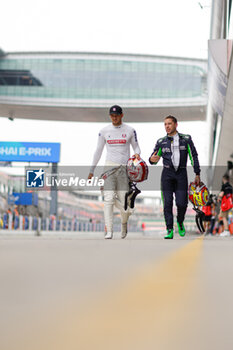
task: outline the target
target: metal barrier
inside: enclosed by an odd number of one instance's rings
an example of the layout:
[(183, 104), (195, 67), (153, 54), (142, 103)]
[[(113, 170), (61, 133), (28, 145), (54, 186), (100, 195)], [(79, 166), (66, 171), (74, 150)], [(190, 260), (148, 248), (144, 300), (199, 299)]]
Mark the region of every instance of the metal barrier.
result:
[[(14, 216), (10, 213), (5, 213), (0, 217), (1, 221), (1, 229), (5, 230), (36, 231), (38, 232), (43, 231), (51, 231), (84, 232), (105, 232), (105, 226), (104, 222), (91, 222), (84, 220), (76, 218), (68, 219), (61, 219), (55, 216), (42, 218), (37, 216), (36, 217), (19, 215)], [(135, 222), (129, 223), (128, 226), (128, 232), (143, 232), (142, 227)], [(195, 221), (188, 221), (188, 219), (185, 223), (186, 230), (192, 232), (198, 232)], [(121, 224), (116, 222), (113, 226), (114, 232), (121, 232)], [(233, 217), (229, 217), (229, 225), (233, 223)]]
[[(14, 216), (10, 213), (6, 213), (1, 216), (2, 222), (2, 229), (6, 230), (35, 231), (58, 231), (81, 232), (104, 232), (105, 226), (104, 222), (89, 222), (75, 218), (71, 219), (60, 219), (54, 216), (45, 218), (29, 216), (18, 215)], [(141, 227), (134, 224), (129, 224), (129, 231), (134, 232), (142, 232)], [(121, 232), (121, 224), (114, 224), (114, 232)]]

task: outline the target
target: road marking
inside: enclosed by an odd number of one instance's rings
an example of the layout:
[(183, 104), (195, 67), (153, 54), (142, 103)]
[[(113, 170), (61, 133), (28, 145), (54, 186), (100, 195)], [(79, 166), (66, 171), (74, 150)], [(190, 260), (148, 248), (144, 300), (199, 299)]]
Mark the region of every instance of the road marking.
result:
[(180, 344), (184, 342), (185, 332), (188, 338), (187, 326), (190, 321), (190, 314), (195, 314), (195, 296), (197, 284), (197, 275), (202, 249), (203, 237), (193, 240), (158, 263), (152, 263), (143, 267), (123, 285), (102, 295), (102, 297), (83, 306), (82, 310), (73, 301), (70, 308), (50, 323), (45, 334), (38, 341), (34, 342), (33, 349), (38, 350), (108, 350), (165, 349), (179, 349)]

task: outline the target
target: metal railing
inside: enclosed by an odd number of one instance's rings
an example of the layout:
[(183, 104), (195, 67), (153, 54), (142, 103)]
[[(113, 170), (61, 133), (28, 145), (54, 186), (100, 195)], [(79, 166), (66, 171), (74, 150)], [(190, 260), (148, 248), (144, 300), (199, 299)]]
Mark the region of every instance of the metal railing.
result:
[[(104, 232), (105, 227), (104, 222), (89, 222), (78, 218), (68, 219), (61, 219), (55, 216), (43, 218), (39, 217), (18, 215), (14, 215), (10, 213), (6, 213), (2, 215), (1, 220), (0, 228), (7, 232), (7, 230), (24, 231), (38, 231), (36, 232), (45, 231), (59, 231), (82, 232)], [(129, 224), (129, 230), (135, 232), (141, 232), (141, 228), (134, 224)], [(116, 232), (121, 230), (121, 224), (114, 224), (114, 231)]]

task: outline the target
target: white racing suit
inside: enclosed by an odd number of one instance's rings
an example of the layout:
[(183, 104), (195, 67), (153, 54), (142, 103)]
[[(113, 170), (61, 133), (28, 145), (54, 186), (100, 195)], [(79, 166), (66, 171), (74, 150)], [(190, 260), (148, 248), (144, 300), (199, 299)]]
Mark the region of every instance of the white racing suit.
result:
[(135, 153), (140, 154), (140, 148), (138, 144), (136, 131), (129, 125), (123, 123), (118, 126), (109, 125), (100, 130), (98, 138), (97, 148), (94, 155), (90, 171), (92, 174), (102, 154), (103, 148), (106, 146), (107, 151), (105, 168), (104, 170), (106, 175), (104, 193), (104, 209), (105, 223), (107, 227), (107, 232), (113, 232), (113, 209), (114, 203), (120, 210), (122, 223), (126, 223), (132, 212), (132, 209), (125, 211), (124, 209), (125, 193), (129, 191), (128, 178), (126, 172), (126, 165), (130, 155), (130, 145), (131, 145)]
[(113, 232), (113, 216), (114, 204), (120, 210), (121, 218), (121, 223), (123, 224), (127, 223), (129, 217), (133, 212), (135, 210), (128, 207), (126, 211), (124, 208), (125, 200), (125, 195), (129, 189), (129, 180), (126, 171), (126, 166), (119, 165), (115, 164), (108, 164), (108, 169), (103, 175), (104, 181), (105, 179), (105, 184), (103, 192), (104, 196), (104, 215), (106, 228), (107, 232)]

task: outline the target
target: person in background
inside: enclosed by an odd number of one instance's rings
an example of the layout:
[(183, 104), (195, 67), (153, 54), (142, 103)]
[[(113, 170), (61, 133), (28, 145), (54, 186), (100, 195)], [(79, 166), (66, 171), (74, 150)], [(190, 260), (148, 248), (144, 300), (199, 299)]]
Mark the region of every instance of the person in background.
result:
[(212, 211), (211, 216), (210, 227), (209, 232), (212, 236), (214, 232), (215, 222), (216, 224), (218, 214), (217, 213), (217, 199), (216, 195), (212, 195), (211, 193), (211, 202), (212, 200), (211, 207)]
[(225, 174), (222, 179), (222, 184), (221, 191), (218, 197), (218, 201), (221, 202), (221, 209), (219, 215), (222, 218), (224, 226), (224, 230), (220, 235), (221, 237), (225, 237), (230, 236), (228, 220), (228, 217), (229, 213), (233, 206), (232, 195), (232, 187), (229, 181), (229, 175)]
[(205, 234), (213, 234), (213, 232), (215, 221), (215, 215), (216, 217), (214, 198), (215, 198), (213, 194), (210, 194), (209, 199), (209, 200), (206, 205), (202, 207), (202, 211), (204, 212), (205, 216), (204, 220), (203, 221), (205, 230)]
[(203, 219), (203, 223), (205, 231), (205, 234), (208, 234), (209, 233), (210, 225), (212, 214), (212, 208), (211, 203), (209, 200), (208, 202), (205, 206), (204, 205), (201, 209), (205, 215), (205, 217)]

